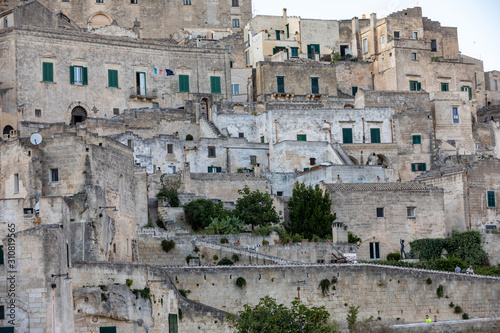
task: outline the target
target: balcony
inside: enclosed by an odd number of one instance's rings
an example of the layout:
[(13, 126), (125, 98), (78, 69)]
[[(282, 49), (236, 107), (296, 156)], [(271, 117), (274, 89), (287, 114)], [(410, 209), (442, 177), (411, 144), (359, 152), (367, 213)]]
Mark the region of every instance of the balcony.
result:
[(137, 87), (134, 87), (130, 88), (130, 98), (134, 100), (140, 100), (145, 101), (152, 100), (158, 98), (158, 94), (157, 89), (148, 89)]

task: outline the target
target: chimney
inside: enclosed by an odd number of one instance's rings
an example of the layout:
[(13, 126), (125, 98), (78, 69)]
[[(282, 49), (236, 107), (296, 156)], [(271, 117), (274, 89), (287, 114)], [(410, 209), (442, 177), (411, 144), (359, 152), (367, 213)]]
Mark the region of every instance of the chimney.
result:
[(362, 19), (366, 19), (366, 14), (362, 14)]
[(287, 17), (287, 8), (283, 8), (283, 19), (285, 19), (286, 21)]
[(370, 25), (372, 29), (375, 29), (377, 21), (377, 15), (376, 13), (372, 13), (370, 16)]

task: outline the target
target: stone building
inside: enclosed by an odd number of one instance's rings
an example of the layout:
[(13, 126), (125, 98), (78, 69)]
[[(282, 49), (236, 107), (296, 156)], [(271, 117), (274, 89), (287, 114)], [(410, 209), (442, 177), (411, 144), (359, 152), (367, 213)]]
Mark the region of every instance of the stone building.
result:
[(487, 105), (499, 105), (500, 103), (500, 94), (499, 89), (500, 75), (500, 71), (494, 70), (496, 71), (493, 71), (485, 72), (485, 87), (487, 99)]

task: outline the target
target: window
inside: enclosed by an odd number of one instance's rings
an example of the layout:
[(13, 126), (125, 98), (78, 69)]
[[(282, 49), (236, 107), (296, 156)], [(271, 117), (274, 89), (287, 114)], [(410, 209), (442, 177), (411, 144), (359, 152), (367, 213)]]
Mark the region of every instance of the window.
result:
[(380, 244), (377, 242), (373, 242), (375, 243), (369, 243), (370, 251), (370, 259), (373, 260), (379, 260), (380, 258)]
[[(0, 320), (4, 320), (5, 318), (5, 308), (2, 304), (0, 307)], [(3, 254), (2, 257), (0, 260), (1, 260), (1, 264), (3, 264)]]
[(35, 109), (35, 117), (41, 117), (42, 113), (41, 109)]
[(305, 172), (310, 170), (310, 168), (304, 168), (303, 171)]
[(410, 81), (410, 91), (420, 91), (421, 89), (421, 83), (417, 81)]
[(167, 153), (169, 154), (173, 154), (173, 144), (167, 144)]
[(191, 0), (184, 0), (184, 5), (191, 5)]
[(394, 39), (399, 39), (400, 37), (400, 32), (398, 31), (394, 31)]
[(239, 0), (232, 0), (232, 7), (239, 7)]
[(6, 16), (4, 19), (4, 28), (8, 28), (8, 19)]
[(281, 196), (279, 197), (283, 196), (283, 191), (277, 191), (277, 196)]
[(496, 207), (495, 191), (487, 191), (487, 207), (493, 208)]
[(412, 141), (413, 145), (417, 145), (421, 144), (421, 135), (413, 135), (412, 137)]
[(352, 128), (344, 128), (342, 129), (343, 139), (343, 143), (345, 144), (349, 144), (353, 143), (353, 137)]
[(222, 172), (222, 168), (221, 167), (209, 166), (208, 169), (208, 173), (220, 173)]
[(471, 87), (467, 86), (462, 86), (461, 89), (461, 91), (467, 91), (468, 93), (469, 100), (473, 99), (472, 98), (472, 91)]
[[(4, 256), (3, 245), (0, 245), (0, 265), (3, 265), (4, 263)], [(4, 319), (2, 318), (0, 318), (0, 319)]]
[(133, 146), (133, 140), (129, 139), (127, 139), (127, 146), (130, 148), (134, 147)]
[(212, 76), (210, 77), (211, 87), (211, 93), (214, 94), (221, 94), (221, 80), (220, 76)]
[(98, 332), (103, 333), (115, 333), (117, 332), (116, 327), (100, 327), (100, 331)]
[(378, 128), (371, 128), (370, 131), (371, 139), (371, 143), (381, 143), (380, 129)]
[(445, 92), (449, 91), (449, 83), (441, 83), (441, 91)]
[(365, 40), (364, 38), (362, 42), (363, 44), (363, 53), (367, 53), (368, 51), (368, 41), (366, 37)]
[(250, 62), (249, 51), (245, 51), (245, 60), (246, 66), (250, 65)]
[(498, 82), (495, 78), (494, 83), (494, 90), (497, 91), (498, 91)]
[(354, 86), (352, 88), (352, 95), (355, 96), (358, 90), (358, 87)]
[(69, 0), (62, 0), (62, 2), (69, 2)]
[(431, 40), (431, 51), (433, 52), (437, 52), (437, 40)]
[(386, 217), (384, 215), (384, 208), (376, 208), (377, 219), (378, 218), (382, 218)]
[(312, 166), (316, 165), (316, 158), (310, 158), (310, 165)]
[(280, 93), (285, 93), (285, 86), (284, 77), (282, 76), (278, 76), (277, 79), (277, 92)]
[(117, 88), (119, 87), (118, 82), (118, 70), (108, 69), (108, 87), (113, 88)]
[(70, 82), (71, 84), (80, 85), (86, 85), (88, 84), (87, 73), (87, 69), (86, 67), (78, 66), (70, 66)]
[(416, 53), (412, 53), (412, 60), (415, 61), (417, 60), (417, 54)]
[(256, 165), (257, 163), (257, 157), (255, 155), (251, 155), (250, 158), (250, 164), (252, 165)]
[(264, 136), (261, 136), (260, 138), (260, 142), (263, 143), (265, 143), (265, 139)]
[(138, 2), (138, 0), (131, 0), (131, 4), (137, 4)]
[(54, 82), (53, 75), (53, 63), (47, 62), (43, 62), (42, 65), (42, 81), (45, 82)]
[(136, 72), (136, 85), (137, 95), (142, 96), (146, 96), (146, 73), (142, 72)]
[(415, 207), (407, 207), (407, 218), (415, 218)]
[(315, 60), (316, 59), (315, 54), (319, 54), (320, 52), (320, 45), (318, 44), (308, 44), (307, 46), (308, 54), (308, 58), (311, 59)]
[(385, 35), (381, 35), (381, 44), (385, 44)]
[(307, 141), (307, 136), (304, 134), (298, 134), (297, 137), (297, 141)]
[(453, 122), (454, 124), (458, 124), (459, 122), (458, 108), (457, 107), (453, 107), (452, 109), (453, 117)]
[(414, 172), (426, 171), (426, 163), (412, 163), (411, 166), (411, 171)]
[[(230, 61), (230, 68), (233, 68), (233, 61)], [(228, 47), (229, 47), (229, 46), (228, 45)]]
[(188, 93), (190, 91), (189, 86), (189, 75), (179, 75), (179, 92), (186, 92)]
[(119, 109), (120, 108), (113, 108), (113, 115), (119, 115), (120, 114)]
[(232, 94), (235, 95), (239, 95), (240, 93), (240, 85), (238, 84), (232, 84)]
[(413, 39), (416, 40), (418, 39), (418, 32), (413, 32)]
[(286, 32), (287, 38), (290, 38), (290, 33), (289, 24), (286, 24)]
[(96, 3), (103, 3), (103, 0), (96, 0)]
[(311, 80), (311, 93), (314, 94), (319, 94), (319, 78), (315, 77), (312, 77)]
[(69, 249), (69, 245), (70, 244), (66, 243), (66, 255), (67, 267), (70, 267)]
[(239, 19), (234, 19), (233, 18), (232, 23), (233, 28), (239, 28), (240, 26), (240, 24)]
[(279, 30), (277, 30), (275, 31), (276, 35), (276, 40), (281, 40), (281, 31)]
[(212, 157), (212, 158), (216, 157), (216, 148), (213, 146), (209, 146), (208, 149), (208, 157)]
[(59, 180), (59, 174), (58, 169), (50, 169), (50, 181), (53, 182), (58, 182)]
[(274, 47), (273, 50), (273, 55), (278, 53), (281, 52), (285, 52), (287, 53), (288, 51), (286, 47)]
[(238, 137), (240, 138), (244, 138), (244, 133), (240, 133), (242, 132), (238, 133)]
[(178, 333), (178, 329), (177, 314), (169, 314), (168, 318), (169, 326), (169, 332), (167, 333)]
[(299, 48), (297, 47), (291, 47), (291, 57), (298, 57), (299, 55)]
[(14, 193), (19, 193), (19, 174), (14, 174)]

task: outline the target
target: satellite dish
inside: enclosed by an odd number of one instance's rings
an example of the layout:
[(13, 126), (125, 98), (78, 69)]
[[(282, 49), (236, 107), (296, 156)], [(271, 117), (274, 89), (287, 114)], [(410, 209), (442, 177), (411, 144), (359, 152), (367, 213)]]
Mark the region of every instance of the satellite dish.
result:
[(42, 141), (42, 137), (39, 133), (35, 133), (31, 135), (30, 140), (31, 143), (36, 146), (37, 145), (39, 145)]

